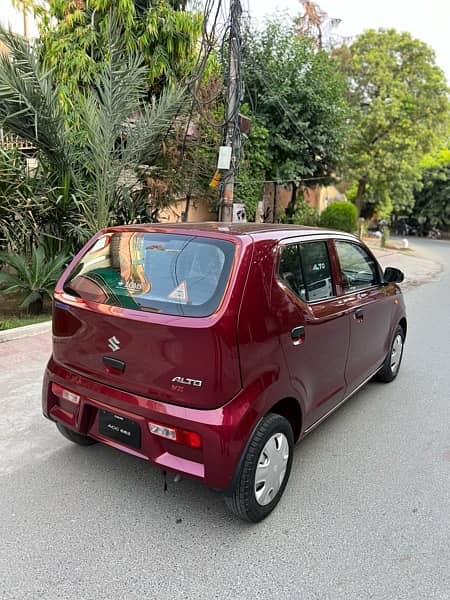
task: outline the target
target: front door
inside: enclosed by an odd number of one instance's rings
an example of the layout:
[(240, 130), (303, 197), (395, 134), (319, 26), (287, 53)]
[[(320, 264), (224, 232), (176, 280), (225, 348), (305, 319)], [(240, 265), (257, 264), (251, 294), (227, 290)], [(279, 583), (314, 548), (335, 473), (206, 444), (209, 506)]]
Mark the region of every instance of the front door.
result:
[(363, 246), (354, 241), (335, 240), (335, 247), (341, 270), (343, 291), (342, 304), (350, 318), (350, 347), (345, 376), (347, 381), (347, 393), (351, 393), (374, 373), (382, 363), (388, 351), (389, 335), (393, 305), (391, 296), (386, 293), (386, 287), (382, 285), (379, 270), (375, 261)]

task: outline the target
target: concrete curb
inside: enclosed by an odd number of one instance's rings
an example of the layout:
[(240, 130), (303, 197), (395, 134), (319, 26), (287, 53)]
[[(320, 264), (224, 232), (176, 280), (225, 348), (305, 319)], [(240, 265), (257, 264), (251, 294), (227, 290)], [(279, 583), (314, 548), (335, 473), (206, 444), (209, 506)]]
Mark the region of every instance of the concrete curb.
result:
[(0, 331), (0, 344), (6, 342), (35, 335), (41, 333), (47, 332), (51, 333), (51, 320), (43, 322), (10, 329), (2, 331)]

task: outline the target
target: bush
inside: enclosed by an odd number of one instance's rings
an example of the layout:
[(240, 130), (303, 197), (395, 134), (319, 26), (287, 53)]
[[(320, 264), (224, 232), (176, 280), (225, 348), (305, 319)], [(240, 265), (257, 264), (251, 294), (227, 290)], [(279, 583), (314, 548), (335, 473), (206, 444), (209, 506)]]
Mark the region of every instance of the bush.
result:
[(64, 254), (60, 254), (55, 257), (47, 257), (44, 247), (38, 247), (33, 253), (31, 258), (22, 255), (0, 252), (0, 261), (8, 270), (3, 269), (0, 273), (0, 294), (19, 294), (22, 300), (18, 308), (33, 314), (41, 314), (45, 297), (51, 298), (56, 283), (60, 276), (69, 257)]
[(355, 206), (349, 202), (345, 201), (339, 201), (329, 205), (321, 215), (320, 224), (323, 227), (340, 230), (345, 232), (354, 233), (357, 229), (357, 210)]
[(278, 215), (278, 221), (282, 223), (288, 223), (315, 227), (319, 225), (319, 214), (316, 208), (312, 207), (304, 198), (300, 197), (297, 201), (294, 213), (289, 217), (284, 211)]

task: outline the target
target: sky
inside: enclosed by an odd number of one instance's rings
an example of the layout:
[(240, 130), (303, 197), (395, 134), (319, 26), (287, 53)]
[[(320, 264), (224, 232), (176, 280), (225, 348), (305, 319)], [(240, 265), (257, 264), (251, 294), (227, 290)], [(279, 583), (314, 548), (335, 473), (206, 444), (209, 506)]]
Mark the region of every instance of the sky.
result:
[[(414, 36), (429, 44), (436, 51), (436, 62), (445, 72), (448, 81), (450, 84), (450, 2), (446, 0), (374, 0), (370, 2), (362, 0), (316, 0), (321, 8), (332, 18), (342, 19), (335, 32), (345, 37), (352, 37), (369, 28), (390, 27), (403, 31), (408, 31)], [(241, 0), (244, 8), (250, 12), (250, 16), (262, 25), (266, 17), (284, 12), (294, 15), (299, 13), (301, 6), (299, 0)], [(18, 32), (23, 33), (23, 18), (12, 6), (11, 0), (1, 0), (0, 23), (11, 26)], [(36, 34), (33, 20), (30, 16), (28, 25), (31, 35)]]
[[(329, 17), (342, 19), (336, 31), (340, 36), (354, 36), (369, 28), (394, 28), (401, 31), (406, 31), (430, 45), (436, 51), (436, 62), (444, 71), (450, 83), (450, 2), (446, 0), (380, 0), (369, 2), (365, 0), (316, 0), (320, 7), (327, 13)], [(301, 5), (298, 0), (242, 0), (243, 6), (250, 12), (250, 16), (262, 24), (265, 16), (279, 14), (283, 11), (287, 11), (292, 15), (299, 14)]]

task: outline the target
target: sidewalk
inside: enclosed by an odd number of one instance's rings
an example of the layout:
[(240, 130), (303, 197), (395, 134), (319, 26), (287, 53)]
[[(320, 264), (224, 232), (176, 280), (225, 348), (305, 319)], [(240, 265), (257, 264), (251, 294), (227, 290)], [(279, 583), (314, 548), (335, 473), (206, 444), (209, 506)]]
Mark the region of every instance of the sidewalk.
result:
[(389, 267), (395, 267), (401, 270), (405, 275), (405, 279), (401, 286), (404, 291), (422, 284), (435, 280), (438, 275), (443, 271), (443, 265), (431, 256), (427, 256), (413, 248), (404, 249), (386, 248), (381, 248), (376, 240), (365, 240), (365, 242), (376, 256), (383, 268)]

